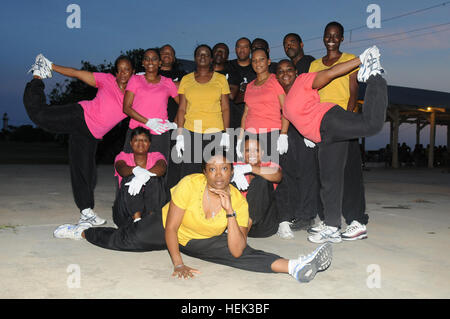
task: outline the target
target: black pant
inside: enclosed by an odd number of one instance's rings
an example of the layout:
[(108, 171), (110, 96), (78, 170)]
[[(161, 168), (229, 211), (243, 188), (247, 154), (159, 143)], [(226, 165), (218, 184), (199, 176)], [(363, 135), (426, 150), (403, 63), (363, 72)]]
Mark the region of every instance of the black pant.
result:
[(282, 221), (289, 221), (294, 218), (296, 219), (309, 220), (315, 218), (321, 209), (319, 191), (320, 187), (318, 167), (318, 153), (317, 148), (310, 148), (305, 145), (304, 138), (293, 125), (290, 125), (288, 131), (288, 152), (280, 156), (280, 166), (282, 167), (283, 177), (276, 191), (276, 200), (279, 212), (281, 213)]
[(324, 116), (321, 123), (320, 130), (322, 142), (318, 144), (319, 164), (321, 188), (320, 193), (323, 206), (324, 221), (326, 225), (340, 227), (341, 223), (342, 207), (344, 188), (344, 174), (347, 158), (349, 146), (349, 140), (365, 136), (373, 135), (377, 133), (381, 130), (384, 123), (386, 110), (388, 105), (386, 81), (379, 75), (372, 76), (368, 79), (362, 113), (355, 113), (347, 111), (336, 105), (327, 112)]
[(369, 217), (365, 212), (366, 207), (365, 202), (365, 194), (363, 181), (362, 164), (360, 146), (358, 140), (351, 140), (348, 144), (348, 154), (344, 174), (344, 185), (342, 214), (347, 224), (349, 224), (355, 220), (364, 225), (368, 223)]
[(63, 105), (47, 106), (45, 97), (43, 80), (38, 79), (34, 79), (26, 84), (23, 100), (26, 110), (30, 118), (36, 125), (49, 132), (63, 134), (69, 134), (69, 160), (71, 176), (72, 189), (76, 205), (81, 210), (94, 207), (94, 192), (97, 174), (96, 169), (95, 158), (98, 141), (90, 132), (86, 124), (82, 107), (78, 103)]
[(143, 215), (141, 220), (137, 222), (130, 222), (117, 229), (110, 227), (96, 227), (90, 228), (84, 231), (85, 237), (87, 241), (97, 246), (107, 249), (123, 251), (141, 252), (166, 249), (166, 244), (164, 234), (164, 229), (162, 223), (162, 219), (161, 210)]
[(163, 177), (151, 177), (149, 181), (143, 186), (138, 194), (133, 196), (128, 193), (128, 188), (125, 184), (133, 179), (135, 175), (131, 175), (123, 178), (119, 187), (117, 187), (115, 200), (112, 208), (113, 214), (112, 214), (114, 223), (120, 228), (133, 221), (133, 217), (136, 212), (141, 212), (142, 216), (161, 209), (169, 200), (168, 191), (167, 193)]
[(255, 176), (250, 182), (246, 198), (248, 203), (249, 211), (249, 215), (252, 220), (252, 225), (248, 234), (249, 237), (262, 238), (271, 236), (277, 232), (279, 222), (278, 219), (278, 213), (276, 204), (274, 198), (274, 187), (273, 183), (266, 180), (260, 176)]
[(206, 239), (191, 239), (186, 246), (179, 245), (181, 252), (189, 256), (215, 263), (229, 266), (240, 269), (256, 272), (273, 273), (271, 266), (273, 262), (283, 257), (274, 254), (265, 252), (260, 250), (256, 250), (247, 245), (242, 254), (239, 258), (233, 257), (229, 251), (226, 232), (222, 235)]
[[(191, 174), (198, 173), (202, 173), (202, 168), (203, 152), (211, 152), (212, 149), (219, 147), (221, 139), (222, 132), (206, 134), (198, 133), (184, 129), (183, 132), (185, 147), (182, 158), (178, 158), (177, 153), (175, 148), (172, 149), (171, 154), (174, 158), (174, 162), (182, 162), (179, 164), (174, 164), (179, 166), (179, 179)], [(232, 150), (232, 146), (230, 146), (230, 150)], [(230, 142), (231, 144), (231, 137)]]

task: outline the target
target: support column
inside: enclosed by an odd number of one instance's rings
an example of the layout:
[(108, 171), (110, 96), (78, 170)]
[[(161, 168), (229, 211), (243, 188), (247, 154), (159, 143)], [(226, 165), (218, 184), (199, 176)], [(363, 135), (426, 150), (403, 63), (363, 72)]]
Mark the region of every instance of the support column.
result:
[(436, 114), (434, 110), (430, 115), (430, 139), (428, 157), (428, 168), (433, 168), (434, 160), (434, 153), (435, 139), (436, 125), (435, 120)]
[(392, 167), (395, 168), (399, 168), (398, 153), (398, 145), (399, 127), (400, 123), (399, 118), (399, 111), (397, 107), (396, 109), (394, 109), (392, 113), (393, 117), (392, 122), (392, 141), (391, 145), (392, 151)]
[(419, 117), (416, 121), (416, 145), (419, 145), (420, 143), (420, 133), (421, 129), (420, 124), (420, 120)]

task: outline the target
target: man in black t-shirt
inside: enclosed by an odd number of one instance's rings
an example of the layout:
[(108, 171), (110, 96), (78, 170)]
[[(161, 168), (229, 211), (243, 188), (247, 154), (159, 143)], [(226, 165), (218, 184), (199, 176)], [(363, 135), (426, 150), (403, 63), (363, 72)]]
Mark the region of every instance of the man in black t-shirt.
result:
[[(173, 80), (177, 87), (183, 76), (186, 75), (186, 72), (180, 68), (176, 60), (175, 51), (171, 45), (167, 44), (162, 46), (160, 50), (161, 62), (161, 66), (159, 72), (159, 74), (165, 77), (169, 78)], [(174, 122), (175, 117), (178, 110), (178, 105), (171, 96), (168, 101), (168, 117), (169, 121)]]
[(224, 43), (218, 43), (212, 48), (213, 54), (213, 69), (214, 71), (224, 75), (228, 81), (230, 77), (229, 63), (228, 62), (229, 50), (228, 46)]
[(252, 67), (250, 58), (251, 46), (251, 42), (248, 38), (242, 37), (236, 41), (235, 51), (237, 59), (229, 61), (228, 66), (230, 71), (228, 80), (230, 87), (231, 94), (230, 95), (230, 128), (237, 128), (241, 126), (241, 121), (245, 105), (244, 101), (244, 97), (247, 84), (254, 80), (257, 76)]

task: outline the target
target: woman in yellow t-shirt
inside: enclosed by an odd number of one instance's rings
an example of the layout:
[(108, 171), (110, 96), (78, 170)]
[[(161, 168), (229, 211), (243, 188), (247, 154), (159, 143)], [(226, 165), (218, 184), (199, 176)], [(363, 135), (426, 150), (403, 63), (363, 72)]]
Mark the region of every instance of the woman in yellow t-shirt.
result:
[(223, 146), (228, 149), (230, 145), (230, 137), (225, 131), (229, 126), (229, 97), (230, 91), (228, 83), (224, 75), (213, 71), (212, 66), (212, 51), (209, 46), (202, 44), (195, 49), (194, 56), (196, 67), (196, 71), (188, 74), (183, 77), (180, 83), (178, 91), (180, 100), (178, 112), (176, 118), (178, 128), (178, 132), (176, 146), (178, 157), (183, 157), (183, 161), (180, 168), (181, 170), (180, 178), (193, 173), (201, 173), (202, 153), (204, 148), (211, 141), (216, 145)]
[[(313, 234), (307, 238), (313, 242), (320, 243), (327, 241), (339, 242), (343, 239), (348, 240), (362, 239), (367, 237), (365, 225), (368, 221), (368, 217), (365, 213), (365, 206), (364, 189), (362, 177), (362, 166), (359, 143), (357, 139), (329, 143), (320, 143), (318, 152), (328, 155), (329, 160), (319, 165), (323, 167), (320, 176), (322, 186), (320, 191), (323, 205), (323, 212), (318, 212), (321, 222), (310, 230)], [(318, 91), (321, 102), (330, 102), (340, 106), (346, 110), (352, 112), (356, 111), (356, 107), (358, 95), (357, 68), (353, 71), (335, 79)], [(337, 64), (351, 60), (357, 56), (340, 51), (340, 45), (344, 39), (344, 27), (339, 23), (334, 21), (327, 24), (324, 31), (323, 42), (327, 50), (327, 55), (312, 62), (310, 66), (309, 72), (316, 72), (330, 68)], [(341, 226), (341, 214), (345, 218), (347, 225), (351, 225), (342, 234), (338, 231)]]
[(204, 260), (250, 271), (269, 273), (273, 272), (290, 274), (301, 282), (307, 282), (313, 279), (317, 271), (324, 271), (331, 263), (331, 247), (329, 243), (319, 247), (309, 255), (289, 260), (274, 254), (254, 249), (247, 245), (247, 237), (249, 221), (248, 205), (242, 194), (230, 182), (233, 172), (233, 165), (227, 161), (224, 154), (212, 154), (210, 158), (205, 160), (202, 164), (203, 174), (194, 174), (184, 177), (172, 190), (172, 200), (164, 206), (162, 211), (166, 242), (174, 267), (173, 275), (182, 278), (191, 278), (200, 271), (184, 264), (181, 253)]

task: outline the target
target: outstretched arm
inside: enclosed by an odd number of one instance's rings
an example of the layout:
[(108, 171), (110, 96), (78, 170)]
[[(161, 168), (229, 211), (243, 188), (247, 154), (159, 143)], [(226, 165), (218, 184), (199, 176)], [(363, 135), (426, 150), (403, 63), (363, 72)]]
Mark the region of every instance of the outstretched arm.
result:
[(199, 273), (199, 271), (184, 265), (179, 248), (178, 235), (177, 236), (178, 231), (183, 219), (185, 211), (177, 206), (176, 206), (172, 200), (169, 205), (169, 209), (166, 222), (165, 233), (165, 237), (166, 243), (172, 262), (174, 266), (174, 271), (172, 276), (177, 276), (180, 278), (189, 278), (194, 277), (194, 273)]
[(334, 66), (326, 70), (319, 71), (313, 82), (312, 89), (319, 89), (325, 86), (333, 80), (338, 77), (346, 74), (358, 67), (362, 63), (358, 57), (348, 61), (334, 65)]
[(65, 76), (76, 78), (91, 86), (96, 87), (96, 82), (93, 73), (88, 71), (75, 69), (70, 67), (60, 66), (53, 63), (52, 66), (52, 70)]

